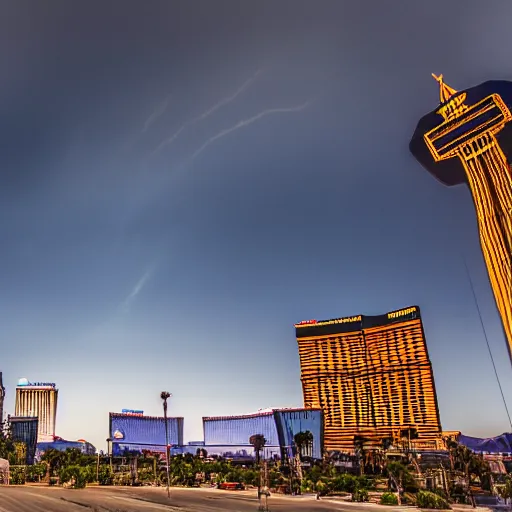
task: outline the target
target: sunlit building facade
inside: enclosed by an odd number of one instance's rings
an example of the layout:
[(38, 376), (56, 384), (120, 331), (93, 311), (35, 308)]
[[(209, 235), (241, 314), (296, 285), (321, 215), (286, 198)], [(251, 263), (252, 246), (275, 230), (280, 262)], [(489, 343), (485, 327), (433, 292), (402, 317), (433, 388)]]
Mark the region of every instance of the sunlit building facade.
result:
[(512, 174), (511, 170), (512, 156), (512, 82), (500, 81), (489, 81), (463, 91), (457, 91), (446, 84), (441, 76), (433, 76), (439, 83), (439, 106), (420, 120), (410, 143), (410, 150), (417, 160), (442, 183), (450, 186), (465, 183), (470, 188), (475, 208), (481, 248), (487, 268), (489, 278), (508, 344), (509, 354), (512, 362)]
[(266, 440), (261, 456), (268, 459), (292, 457), (295, 453), (294, 439), (296, 434), (307, 431), (311, 432), (313, 439), (312, 445), (302, 450), (303, 455), (316, 459), (321, 459), (323, 450), (323, 415), (321, 409), (290, 409), (264, 409), (251, 414), (235, 416), (203, 417), (204, 447), (209, 454), (236, 459), (254, 458), (254, 451), (249, 441), (250, 437), (257, 434), (263, 435)]
[[(145, 451), (165, 453), (166, 441), (166, 436), (165, 421), (163, 417), (145, 416), (143, 414), (123, 413), (109, 413), (109, 432), (112, 445), (111, 450), (114, 455), (120, 455), (126, 451), (135, 452), (141, 452)], [(169, 442), (171, 446), (171, 452), (179, 451), (183, 445), (183, 431), (184, 421), (182, 417), (168, 417), (167, 419)]]
[(57, 410), (58, 390), (54, 383), (31, 383), (24, 379), (20, 379), (16, 388), (15, 416), (20, 417), (38, 417), (38, 442), (52, 442), (55, 436), (55, 431)]
[(324, 441), (326, 450), (352, 451), (354, 447), (354, 438), (358, 436), (378, 444), (385, 438), (397, 439), (405, 429), (417, 429), (419, 442), (423, 442), (425, 447), (436, 448), (436, 440), (440, 438), (441, 428), (432, 368), (427, 349), (419, 307), (414, 306), (378, 316), (356, 316), (323, 321), (309, 320), (295, 325), (299, 350), (304, 403), (305, 408), (320, 408), (324, 413)]

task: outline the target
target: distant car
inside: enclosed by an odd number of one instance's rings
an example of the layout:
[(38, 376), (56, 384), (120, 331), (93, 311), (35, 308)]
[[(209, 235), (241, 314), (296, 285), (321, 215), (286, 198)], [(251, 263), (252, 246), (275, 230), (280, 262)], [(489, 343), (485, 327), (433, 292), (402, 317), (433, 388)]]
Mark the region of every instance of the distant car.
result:
[(245, 488), (244, 484), (236, 482), (222, 482), (224, 483), (219, 483), (217, 488), (223, 490), (244, 490)]

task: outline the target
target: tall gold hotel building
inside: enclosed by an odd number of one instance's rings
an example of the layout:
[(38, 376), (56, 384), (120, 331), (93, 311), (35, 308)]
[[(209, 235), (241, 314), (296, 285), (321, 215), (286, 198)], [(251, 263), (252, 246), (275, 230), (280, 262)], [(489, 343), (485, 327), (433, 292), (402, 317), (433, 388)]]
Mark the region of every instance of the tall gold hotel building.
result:
[(398, 439), (405, 428), (416, 428), (418, 435), (417, 445), (427, 448), (436, 448), (441, 438), (441, 427), (432, 368), (427, 349), (419, 307), (414, 306), (378, 316), (356, 316), (323, 321), (309, 320), (295, 325), (299, 351), (305, 408), (321, 408), (324, 412), (324, 446), (326, 450), (351, 451), (354, 447), (354, 438), (359, 435), (371, 443), (381, 443), (384, 438)]
[(50, 442), (54, 441), (57, 409), (58, 390), (54, 383), (44, 383), (40, 382), (32, 383), (28, 382), (27, 379), (20, 379), (16, 388), (16, 392), (15, 413), (16, 417), (38, 417), (38, 435), (37, 442)]

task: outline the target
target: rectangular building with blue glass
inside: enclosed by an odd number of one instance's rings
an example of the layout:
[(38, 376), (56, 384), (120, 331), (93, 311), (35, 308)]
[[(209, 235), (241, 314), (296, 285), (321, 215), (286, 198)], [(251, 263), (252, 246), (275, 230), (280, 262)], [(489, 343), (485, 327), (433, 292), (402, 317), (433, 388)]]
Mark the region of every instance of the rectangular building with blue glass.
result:
[(235, 416), (203, 417), (204, 447), (209, 454), (232, 458), (252, 458), (255, 452), (248, 439), (253, 435), (262, 434), (265, 438), (266, 442), (261, 456), (268, 459), (277, 457), (283, 459), (294, 456), (296, 452), (294, 440), (296, 434), (309, 431), (313, 438), (312, 446), (302, 448), (303, 455), (316, 459), (321, 459), (323, 451), (323, 415), (321, 409), (292, 409), (271, 409), (261, 410), (253, 414)]
[[(127, 451), (134, 452), (142, 452), (146, 450), (153, 452), (165, 452), (166, 440), (166, 434), (165, 421), (163, 417), (148, 416), (144, 416), (142, 411), (132, 411), (121, 413), (109, 413), (109, 431), (112, 444), (112, 453), (115, 455), (121, 455)], [(184, 421), (182, 417), (168, 417), (167, 420), (169, 444), (173, 447), (183, 447), (183, 425)]]
[(11, 433), (12, 440), (16, 443), (23, 443), (26, 447), (26, 459), (25, 463), (29, 465), (34, 464), (38, 434), (38, 417), (19, 417), (9, 416), (8, 421)]

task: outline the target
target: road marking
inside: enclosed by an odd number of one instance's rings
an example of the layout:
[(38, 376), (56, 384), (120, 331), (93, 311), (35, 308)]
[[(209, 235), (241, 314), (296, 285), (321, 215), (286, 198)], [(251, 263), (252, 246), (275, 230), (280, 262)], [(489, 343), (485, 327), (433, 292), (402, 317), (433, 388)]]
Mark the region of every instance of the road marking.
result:
[(128, 502), (134, 505), (141, 506), (152, 509), (173, 511), (180, 512), (184, 511), (182, 507), (176, 507), (171, 505), (159, 504), (154, 503), (139, 499), (121, 496), (108, 496), (109, 499), (117, 501), (123, 501)]

